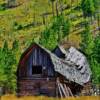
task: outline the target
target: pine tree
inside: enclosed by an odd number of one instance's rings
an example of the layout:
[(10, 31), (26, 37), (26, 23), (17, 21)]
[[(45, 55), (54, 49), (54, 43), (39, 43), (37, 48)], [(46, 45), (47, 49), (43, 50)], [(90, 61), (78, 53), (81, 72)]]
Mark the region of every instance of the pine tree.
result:
[(6, 52), (8, 51), (8, 44), (6, 40), (5, 41), (3, 47), (3, 51)]
[(9, 93), (10, 92), (14, 92), (16, 88), (16, 75), (15, 74), (16, 70), (16, 66), (15, 63), (16, 65), (16, 60), (11, 49), (8, 48), (8, 44), (6, 40), (3, 47), (0, 51), (0, 60), (1, 58), (0, 63), (0, 70), (1, 68), (0, 73), (1, 77), (0, 75), (0, 81), (3, 85), (3, 87), (4, 87), (6, 92)]
[[(100, 0), (92, 0), (94, 1), (95, 13), (95, 17), (97, 21), (98, 25), (98, 29), (100, 26)], [(100, 31), (100, 30), (99, 29), (99, 31)]]
[(95, 39), (95, 41), (92, 34), (90, 31), (90, 27), (89, 24), (86, 23), (85, 30), (81, 35), (82, 37), (81, 49), (86, 55), (88, 59), (90, 66), (90, 67), (92, 71), (92, 82), (96, 84), (100, 83), (100, 73), (99, 75), (100, 71), (100, 35), (98, 35)]
[(81, 48), (82, 50), (88, 57), (93, 53), (94, 41), (92, 33), (90, 31), (90, 27), (88, 23), (86, 21), (85, 24), (86, 22), (85, 29), (81, 34), (82, 39)]
[(94, 45), (93, 52), (91, 59), (91, 67), (93, 75), (93, 80), (92, 78), (93, 83), (98, 84), (100, 84), (100, 35), (96, 36), (96, 37), (94, 41)]
[(95, 42), (95, 46), (93, 51), (93, 55), (97, 62), (100, 64), (100, 35), (98, 35), (97, 37), (96, 35)]
[(59, 15), (61, 16), (56, 17), (54, 20), (51, 28), (56, 32), (54, 33), (57, 33), (58, 37), (58, 41), (59, 43), (62, 39), (63, 38), (69, 35), (71, 28), (71, 23), (69, 19), (67, 19), (65, 20), (63, 15)]
[(95, 9), (93, 0), (82, 0), (81, 5), (82, 10), (84, 15), (84, 17), (90, 17), (94, 15)]
[(17, 40), (14, 40), (12, 50), (18, 50), (18, 47), (19, 45)]
[(0, 87), (3, 87), (4, 83), (6, 80), (6, 75), (4, 73), (4, 66), (5, 64), (4, 59), (4, 55), (3, 50), (4, 49), (0, 48)]
[[(17, 65), (19, 61), (21, 51), (20, 53), (19, 48), (19, 44), (18, 40), (14, 40), (13, 45), (12, 43), (12, 47), (11, 51), (12, 49), (12, 54), (15, 60), (15, 62), (14, 66), (18, 66)], [(16, 70), (16, 67), (15, 68)]]
[(100, 10), (100, 0), (93, 0), (94, 4), (94, 7), (97, 9), (95, 10)]
[(52, 23), (49, 27), (44, 30), (44, 32), (42, 32), (42, 34), (41, 38), (40, 43), (46, 47), (47, 48), (51, 50), (55, 48), (58, 43), (62, 41), (61, 40), (65, 37), (68, 36), (70, 31), (71, 25), (69, 20), (64, 20), (64, 16), (63, 15), (59, 15), (61, 16), (58, 16), (54, 18)]

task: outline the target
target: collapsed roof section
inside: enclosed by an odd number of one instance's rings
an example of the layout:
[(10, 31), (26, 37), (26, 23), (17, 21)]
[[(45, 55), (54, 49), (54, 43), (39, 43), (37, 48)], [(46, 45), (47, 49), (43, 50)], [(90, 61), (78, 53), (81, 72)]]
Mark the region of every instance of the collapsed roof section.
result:
[(91, 72), (89, 66), (89, 65), (85, 56), (76, 49), (73, 47), (72, 47), (67, 51), (66, 51), (61, 47), (60, 49), (64, 50), (62, 51), (65, 55), (65, 59), (62, 59), (58, 57), (54, 54), (42, 46), (38, 44), (37, 44), (39, 47), (43, 49), (49, 54), (51, 59), (54, 66), (55, 71), (59, 73), (65, 77), (67, 79), (76, 83), (81, 84), (79, 85), (84, 85), (86, 83), (90, 80)]

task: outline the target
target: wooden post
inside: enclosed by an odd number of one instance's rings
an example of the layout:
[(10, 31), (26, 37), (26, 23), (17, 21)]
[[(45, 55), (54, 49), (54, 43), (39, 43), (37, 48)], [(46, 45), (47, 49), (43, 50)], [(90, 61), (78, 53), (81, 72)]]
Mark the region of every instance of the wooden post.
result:
[(61, 91), (59, 83), (60, 83), (59, 80), (59, 78), (57, 78), (57, 84), (58, 88), (61, 98), (63, 98), (63, 95)]
[(61, 83), (59, 84), (65, 96), (66, 98), (67, 96), (67, 95), (64, 88), (62, 84)]
[(63, 98), (63, 97), (60, 87), (58, 82), (58, 87), (61, 98)]
[(64, 84), (65, 90), (68, 97), (69, 95), (69, 94), (66, 84)]
[(68, 86), (68, 90), (71, 96), (73, 96), (73, 95), (69, 87)]

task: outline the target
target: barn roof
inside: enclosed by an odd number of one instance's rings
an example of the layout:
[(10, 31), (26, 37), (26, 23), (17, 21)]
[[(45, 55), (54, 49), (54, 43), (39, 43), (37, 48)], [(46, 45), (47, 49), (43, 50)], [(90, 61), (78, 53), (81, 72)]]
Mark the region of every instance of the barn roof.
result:
[(66, 55), (66, 51), (62, 46), (58, 45), (58, 47), (64, 55), (65, 53)]
[[(90, 79), (91, 72), (89, 66), (88, 62), (87, 61), (85, 56), (76, 49), (73, 47), (71, 47), (68, 51), (64, 52), (66, 51), (62, 48), (60, 49), (64, 50), (62, 52), (66, 53), (66, 58), (64, 59), (62, 59), (58, 57), (50, 51), (45, 48), (39, 44), (35, 43), (35, 45), (39, 46), (39, 47), (49, 54), (51, 59), (54, 66), (55, 71), (61, 74), (62, 75), (67, 79), (76, 83), (81, 84), (79, 85), (84, 85), (84, 83), (87, 83)], [(31, 45), (26, 51), (23, 55), (24, 56), (20, 59), (23, 59), (26, 54), (31, 50), (32, 50), (34, 46)], [(81, 65), (80, 63), (81, 60)], [(72, 55), (74, 56), (71, 56)]]

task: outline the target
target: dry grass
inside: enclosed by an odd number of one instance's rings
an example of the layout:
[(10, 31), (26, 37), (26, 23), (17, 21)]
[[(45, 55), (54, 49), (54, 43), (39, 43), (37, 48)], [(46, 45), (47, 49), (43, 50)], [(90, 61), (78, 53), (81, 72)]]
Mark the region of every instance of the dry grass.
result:
[(6, 96), (2, 96), (1, 99), (2, 100), (100, 100), (100, 96), (86, 96), (85, 98), (85, 96), (73, 98), (73, 97), (66, 98), (62, 99), (58, 98), (53, 98), (49, 97), (51, 98), (47, 97), (40, 96), (38, 97), (33, 97), (35, 96), (31, 97), (33, 96), (28, 96), (17, 98), (16, 96), (12, 95), (4, 95)]

